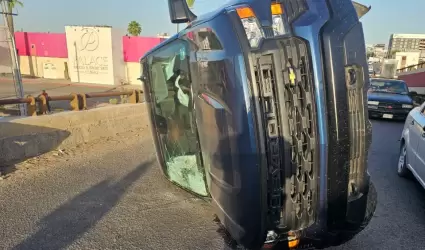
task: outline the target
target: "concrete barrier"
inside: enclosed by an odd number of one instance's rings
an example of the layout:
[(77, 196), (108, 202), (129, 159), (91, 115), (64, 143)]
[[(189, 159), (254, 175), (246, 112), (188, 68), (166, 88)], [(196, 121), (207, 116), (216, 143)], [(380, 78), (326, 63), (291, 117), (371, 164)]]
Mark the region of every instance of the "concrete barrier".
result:
[(74, 147), (80, 144), (89, 142), (117, 135), (119, 133), (141, 130), (148, 127), (147, 110), (145, 104), (126, 104), (109, 106), (85, 111), (65, 112), (44, 116), (17, 118), (6, 118), (0, 119), (0, 166), (6, 166), (20, 162), (28, 158), (34, 157), (58, 148), (67, 148)]

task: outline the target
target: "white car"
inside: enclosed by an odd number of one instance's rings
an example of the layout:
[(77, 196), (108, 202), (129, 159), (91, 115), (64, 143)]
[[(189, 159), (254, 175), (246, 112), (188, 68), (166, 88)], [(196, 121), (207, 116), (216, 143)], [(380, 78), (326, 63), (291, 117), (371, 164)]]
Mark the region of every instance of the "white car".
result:
[(407, 176), (411, 172), (421, 185), (425, 188), (425, 102), (419, 107), (414, 108), (409, 114), (405, 122), (405, 123), (401, 138), (401, 143), (399, 160), (398, 165), (398, 174), (403, 177)]

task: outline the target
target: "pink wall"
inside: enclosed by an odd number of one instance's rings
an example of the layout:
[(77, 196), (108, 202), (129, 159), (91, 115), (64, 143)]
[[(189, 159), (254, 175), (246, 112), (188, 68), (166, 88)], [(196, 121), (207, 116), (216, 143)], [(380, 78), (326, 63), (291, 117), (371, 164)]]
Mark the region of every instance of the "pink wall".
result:
[[(66, 35), (63, 33), (42, 33), (30, 32), (15, 32), (16, 47), (17, 47), (19, 55), (24, 56), (34, 55), (35, 56), (46, 57), (67, 58), (68, 56), (67, 48), (66, 43)], [(32, 50), (31, 46), (35, 46)]]
[(398, 76), (398, 79), (403, 80), (405, 81), (409, 88), (410, 87), (425, 87), (425, 72), (412, 72), (411, 74), (407, 74)]
[(147, 52), (151, 49), (153, 48), (164, 40), (163, 38), (149, 37), (136, 37), (124, 36), (123, 39), (123, 45), (124, 61), (127, 62), (139, 62), (140, 58)]
[[(53, 33), (19, 32), (15, 32), (16, 47), (17, 47), (19, 56), (28, 56), (33, 55), (42, 57), (68, 58), (68, 56), (65, 33)], [(138, 62), (141, 57), (148, 51), (166, 39), (153, 37), (130, 37), (124, 36), (122, 40), (123, 45), (124, 61), (127, 62)], [(33, 44), (36, 49), (30, 49)]]

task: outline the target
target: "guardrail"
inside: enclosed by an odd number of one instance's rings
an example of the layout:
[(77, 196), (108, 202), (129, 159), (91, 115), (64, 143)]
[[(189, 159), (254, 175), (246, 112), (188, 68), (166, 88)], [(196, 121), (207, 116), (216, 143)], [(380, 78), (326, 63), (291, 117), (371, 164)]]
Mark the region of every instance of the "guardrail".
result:
[(421, 68), (425, 68), (425, 62), (421, 62), (421, 63), (398, 69), (397, 70), (396, 72), (399, 73), (413, 71)]
[[(72, 112), (73, 111), (87, 110), (87, 98), (94, 98), (126, 96), (128, 103), (141, 103), (141, 95), (142, 91), (138, 90), (130, 90), (132, 91), (114, 92), (106, 92), (84, 93), (71, 93), (70, 95), (52, 96), (48, 96), (40, 95), (36, 97), (29, 95), (25, 98), (5, 99), (0, 100), (0, 105), (21, 104), (27, 104), (27, 116), (37, 116), (37, 113), (42, 114), (46, 114), (48, 110), (48, 106), (51, 101), (69, 101)], [(38, 113), (37, 110), (37, 104), (39, 104), (38, 107)]]

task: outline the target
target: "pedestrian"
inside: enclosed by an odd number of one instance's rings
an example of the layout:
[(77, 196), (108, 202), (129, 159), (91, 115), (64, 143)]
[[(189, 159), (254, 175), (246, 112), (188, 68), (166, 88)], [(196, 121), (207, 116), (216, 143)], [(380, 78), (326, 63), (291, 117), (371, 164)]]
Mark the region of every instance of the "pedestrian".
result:
[(44, 90), (42, 90), (42, 95), (45, 97), (46, 101), (47, 108), (49, 113), (51, 112), (51, 109), (49, 101), (49, 97), (46, 91)]

